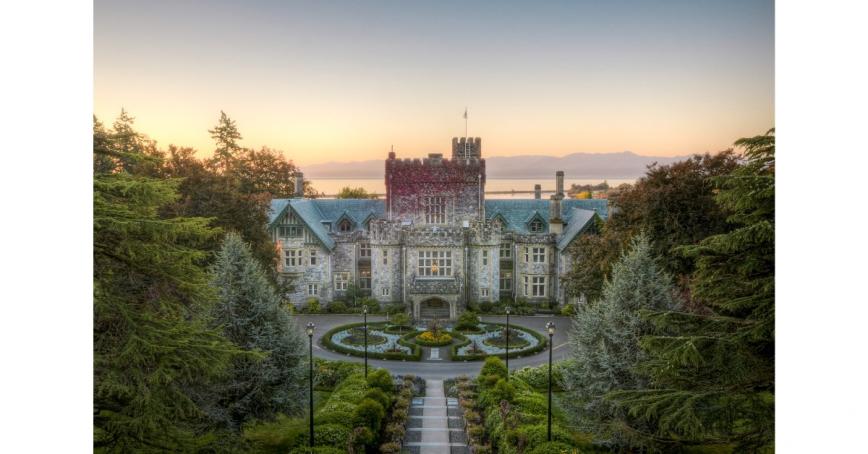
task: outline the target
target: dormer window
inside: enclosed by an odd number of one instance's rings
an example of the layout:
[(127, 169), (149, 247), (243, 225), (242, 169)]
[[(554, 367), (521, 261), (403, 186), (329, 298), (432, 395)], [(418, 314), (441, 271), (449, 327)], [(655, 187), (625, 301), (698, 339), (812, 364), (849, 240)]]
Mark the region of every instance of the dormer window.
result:
[(535, 233), (540, 233), (544, 232), (545, 228), (543, 223), (542, 221), (538, 219), (534, 219), (530, 224), (530, 232)]
[(344, 233), (351, 232), (352, 230), (352, 226), (351, 222), (347, 219), (343, 219), (338, 225), (338, 228), (340, 232)]

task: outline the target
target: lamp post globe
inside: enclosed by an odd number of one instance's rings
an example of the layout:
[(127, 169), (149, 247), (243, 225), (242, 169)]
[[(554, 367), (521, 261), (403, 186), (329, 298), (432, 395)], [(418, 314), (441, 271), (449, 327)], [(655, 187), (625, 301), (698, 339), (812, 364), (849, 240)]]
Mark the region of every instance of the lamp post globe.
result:
[(546, 329), (549, 336), (549, 347), (548, 370), (548, 403), (547, 426), (547, 441), (551, 441), (552, 404), (552, 362), (553, 340), (553, 336), (555, 332), (555, 326), (554, 322), (550, 321), (546, 324)]
[(314, 418), (313, 409), (314, 405), (313, 392), (313, 368), (312, 345), (312, 339), (315, 327), (314, 323), (310, 322), (307, 323), (305, 331), (309, 338), (309, 445), (312, 449), (314, 445)]

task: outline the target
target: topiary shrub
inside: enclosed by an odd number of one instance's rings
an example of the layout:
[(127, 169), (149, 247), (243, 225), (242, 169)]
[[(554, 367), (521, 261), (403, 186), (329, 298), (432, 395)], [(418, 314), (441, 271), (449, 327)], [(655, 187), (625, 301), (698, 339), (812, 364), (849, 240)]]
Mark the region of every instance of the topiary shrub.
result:
[(504, 362), (500, 358), (492, 356), (486, 357), (486, 359), (482, 368), (480, 372), (480, 377), (485, 376), (496, 376), (499, 378), (506, 378), (508, 371)]
[(334, 301), (329, 303), (327, 307), (327, 313), (345, 313), (349, 312), (347, 305), (341, 301)]
[(388, 410), (391, 407), (392, 399), (391, 397), (378, 388), (373, 388), (364, 393), (363, 399), (371, 399), (380, 403), (383, 408)]
[(484, 391), (480, 394), (479, 401), (480, 405), (485, 408), (492, 406), (498, 406), (503, 401), (511, 402), (515, 399), (516, 391), (515, 386), (504, 379), (499, 379), (494, 386)]
[(389, 442), (382, 444), (379, 448), (379, 452), (383, 454), (396, 454), (401, 452), (401, 445), (397, 442), (391, 441), (393, 442)]
[(468, 310), (463, 312), (459, 317), (456, 324), (456, 329), (463, 330), (472, 330), (477, 329), (480, 322), (480, 319), (476, 313)]
[[(385, 410), (380, 403), (372, 399), (365, 398), (357, 406), (353, 418), (353, 425), (369, 428), (372, 433), (378, 433), (381, 424), (385, 415)], [(371, 442), (367, 442), (364, 444), (368, 444)]]
[(367, 380), (367, 385), (372, 388), (376, 388), (390, 395), (394, 393), (394, 384), (391, 375), (384, 369), (377, 369), (369, 374)]

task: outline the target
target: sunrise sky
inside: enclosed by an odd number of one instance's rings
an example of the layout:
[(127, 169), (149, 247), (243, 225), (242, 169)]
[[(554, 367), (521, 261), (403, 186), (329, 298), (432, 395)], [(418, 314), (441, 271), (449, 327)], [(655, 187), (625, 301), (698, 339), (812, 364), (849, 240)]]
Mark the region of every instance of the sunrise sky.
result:
[(401, 157), (417, 157), (429, 152), (449, 152), (451, 137), (464, 135), (463, 108), (470, 108), (469, 134), (482, 137), (484, 156), (630, 151), (646, 155), (676, 155), (724, 149), (739, 137), (759, 134), (774, 126), (774, 12), (772, 0), (596, 1), (533, 2), (483, 1), (141, 1), (97, 0), (94, 5), (94, 111), (98, 118), (109, 125), (124, 106), (136, 119), (136, 126), (164, 147), (170, 144), (193, 146), (206, 156), (214, 148), (207, 130), (215, 124), (221, 108), (236, 120), (247, 147), (270, 146), (300, 164), (384, 158), (392, 143)]

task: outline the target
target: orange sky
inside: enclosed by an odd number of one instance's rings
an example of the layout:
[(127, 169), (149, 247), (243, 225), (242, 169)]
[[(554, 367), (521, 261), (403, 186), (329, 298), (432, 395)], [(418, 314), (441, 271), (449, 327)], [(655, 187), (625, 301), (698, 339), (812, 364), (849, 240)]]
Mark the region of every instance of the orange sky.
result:
[(136, 118), (137, 128), (164, 146), (175, 144), (195, 147), (205, 156), (213, 147), (207, 130), (215, 124), (221, 108), (237, 121), (245, 147), (276, 147), (299, 164), (384, 158), (391, 144), (401, 156), (420, 156), (429, 152), (449, 152), (451, 137), (464, 135), (463, 109), (470, 108), (469, 135), (482, 137), (484, 156), (631, 151), (646, 155), (679, 155), (727, 148), (739, 137), (759, 134), (774, 126), (773, 7), (770, 1), (660, 2), (653, 6), (628, 2), (555, 2), (544, 7), (512, 2), (494, 3), (467, 12), (468, 28), (443, 2), (417, 3), (399, 9), (387, 3), (212, 2), (209, 7), (173, 2), (95, 2), (95, 115), (109, 125), (123, 106)]

